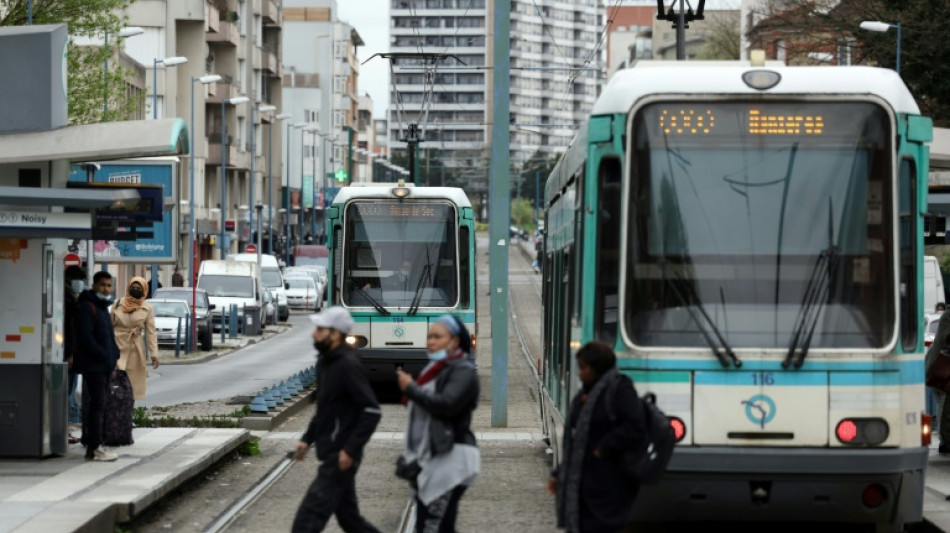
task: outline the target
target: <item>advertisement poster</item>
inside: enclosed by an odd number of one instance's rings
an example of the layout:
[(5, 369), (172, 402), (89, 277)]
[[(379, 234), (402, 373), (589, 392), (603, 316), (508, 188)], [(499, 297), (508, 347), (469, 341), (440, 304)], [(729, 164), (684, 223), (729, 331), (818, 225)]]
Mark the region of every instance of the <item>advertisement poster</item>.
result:
[[(163, 220), (152, 224), (153, 237), (131, 241), (94, 241), (95, 262), (116, 263), (174, 264), (177, 258), (175, 240), (177, 233), (178, 200), (176, 187), (179, 164), (177, 158), (151, 160), (117, 161), (103, 163), (94, 176), (94, 183), (131, 184), (162, 184), (166, 206), (171, 204), (172, 208), (163, 211)], [(85, 241), (70, 242), (70, 249), (85, 259), (86, 255)], [(76, 169), (70, 173), (69, 182), (85, 182), (87, 178), (86, 171)]]

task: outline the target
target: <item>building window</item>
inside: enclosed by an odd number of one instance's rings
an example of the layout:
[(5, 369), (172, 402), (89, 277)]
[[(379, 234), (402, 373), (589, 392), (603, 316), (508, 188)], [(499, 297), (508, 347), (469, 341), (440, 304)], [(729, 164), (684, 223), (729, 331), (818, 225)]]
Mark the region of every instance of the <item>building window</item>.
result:
[(856, 44), (854, 38), (847, 38), (838, 45), (837, 64), (842, 66), (853, 65), (853, 51)]
[(775, 41), (775, 59), (784, 62), (786, 61), (787, 54), (786, 53), (786, 43), (784, 39), (780, 39)]

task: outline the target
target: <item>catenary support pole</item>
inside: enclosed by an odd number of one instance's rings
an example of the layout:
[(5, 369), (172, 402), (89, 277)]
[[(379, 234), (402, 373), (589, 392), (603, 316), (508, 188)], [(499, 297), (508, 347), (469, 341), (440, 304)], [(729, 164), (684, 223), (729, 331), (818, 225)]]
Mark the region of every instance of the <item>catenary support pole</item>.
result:
[[(509, 133), (510, 124), (509, 120), (510, 106), (507, 98), (497, 98), (493, 110), (489, 193), (491, 200), (489, 215), (490, 265), (490, 291), (492, 366), (491, 386), (492, 392), (491, 425), (495, 427), (507, 427), (508, 365), (508, 270), (510, 202)], [(511, 3), (502, 1), (494, 4), (494, 50), (493, 95), (508, 95), (510, 91), (510, 19)]]

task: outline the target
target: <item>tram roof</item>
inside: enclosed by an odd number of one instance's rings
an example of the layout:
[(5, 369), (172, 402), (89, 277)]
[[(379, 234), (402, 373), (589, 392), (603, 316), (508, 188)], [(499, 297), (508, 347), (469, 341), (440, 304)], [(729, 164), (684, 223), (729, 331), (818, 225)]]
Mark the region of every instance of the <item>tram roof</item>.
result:
[[(412, 199), (447, 199), (459, 207), (471, 207), (470, 200), (461, 188), (451, 187), (417, 187), (406, 185), (410, 192), (407, 198)], [(396, 200), (391, 190), (398, 185), (393, 184), (388, 186), (373, 186), (345, 187), (341, 188), (333, 200), (333, 204), (345, 203), (355, 199), (379, 199)]]
[[(887, 101), (897, 113), (920, 114), (919, 109), (912, 95), (897, 73), (890, 69), (862, 66), (786, 66), (780, 62), (770, 61), (763, 66), (752, 66), (749, 61), (640, 61), (633, 67), (621, 70), (614, 74), (593, 107), (592, 115), (627, 113), (642, 97), (660, 94), (698, 95), (702, 94), (773, 95), (875, 95)], [(741, 78), (742, 74), (752, 70), (771, 70), (781, 74), (781, 81), (772, 89), (758, 90), (747, 86)]]

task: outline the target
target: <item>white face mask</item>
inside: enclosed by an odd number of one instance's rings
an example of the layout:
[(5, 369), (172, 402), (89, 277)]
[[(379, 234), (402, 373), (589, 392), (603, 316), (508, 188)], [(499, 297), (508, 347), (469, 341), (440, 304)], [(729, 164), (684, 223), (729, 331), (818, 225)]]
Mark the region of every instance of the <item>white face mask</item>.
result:
[(427, 355), (429, 360), (435, 362), (444, 360), (448, 356), (446, 349), (442, 349), (435, 352), (428, 352)]
[(408, 277), (410, 272), (409, 271), (408, 269), (402, 269), (400, 272), (403, 277)]
[(81, 293), (85, 288), (85, 284), (83, 280), (72, 280), (70, 283), (70, 288), (73, 293), (77, 295)]

